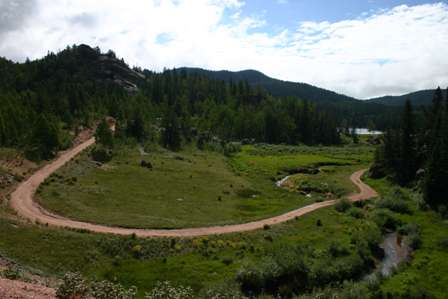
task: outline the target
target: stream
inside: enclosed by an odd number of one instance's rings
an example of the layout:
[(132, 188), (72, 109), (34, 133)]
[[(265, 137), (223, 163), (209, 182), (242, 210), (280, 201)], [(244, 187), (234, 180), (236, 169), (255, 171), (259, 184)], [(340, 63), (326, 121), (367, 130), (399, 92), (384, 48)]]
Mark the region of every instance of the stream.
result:
[[(382, 276), (386, 277), (392, 274), (393, 271), (401, 262), (409, 260), (411, 252), (411, 248), (403, 241), (401, 236), (396, 232), (386, 234), (384, 239), (380, 246), (384, 251), (384, 256), (377, 266), (375, 270), (371, 273), (366, 276), (365, 279), (369, 280), (374, 278), (377, 273), (381, 273)], [(282, 179), (276, 182), (275, 185), (281, 189), (285, 183), (291, 176), (287, 176)]]
[(281, 188), (281, 186), (282, 188), (284, 184), (290, 177), (291, 176), (288, 176), (284, 177), (284, 178), (280, 180), (275, 183), (277, 187)]
[(401, 237), (396, 233), (387, 234), (384, 240), (380, 246), (384, 251), (385, 254), (383, 259), (378, 266), (377, 270), (384, 276), (389, 276), (392, 272), (400, 263), (409, 259), (411, 251), (410, 247), (404, 242), (403, 242)]

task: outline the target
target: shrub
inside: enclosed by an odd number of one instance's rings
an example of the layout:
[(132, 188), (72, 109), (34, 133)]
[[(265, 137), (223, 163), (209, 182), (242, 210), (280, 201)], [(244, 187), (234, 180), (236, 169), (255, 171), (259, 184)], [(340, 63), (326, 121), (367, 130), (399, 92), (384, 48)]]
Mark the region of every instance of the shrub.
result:
[(144, 160), (143, 159), (140, 163), (140, 166), (144, 168), (146, 168), (150, 170), (154, 169), (153, 168), (153, 166), (151, 162), (148, 162)]
[(77, 298), (82, 299), (87, 298), (88, 292), (88, 283), (84, 279), (79, 273), (74, 273), (68, 272), (63, 278), (62, 283), (59, 287), (56, 292), (56, 297), (59, 299), (70, 299)]
[(338, 257), (345, 256), (350, 254), (350, 252), (347, 247), (344, 246), (334, 241), (330, 244), (328, 251), (332, 257)]
[(394, 216), (389, 210), (385, 209), (377, 209), (379, 210), (375, 210), (372, 216), (374, 221), (383, 231), (388, 230), (395, 230), (401, 223), (401, 221)]
[(241, 144), (239, 143), (232, 142), (230, 143), (226, 143), (223, 147), (223, 154), (228, 157), (229, 157), (233, 154), (237, 153), (241, 151)]
[(9, 268), (0, 273), (1, 275), (2, 276), (8, 279), (12, 280), (16, 280), (21, 278), (22, 276), (21, 270), (17, 267), (15, 266), (13, 266)]
[(91, 152), (91, 156), (94, 161), (102, 163), (106, 163), (112, 160), (113, 155), (112, 150), (104, 148), (105, 147), (95, 147)]
[(353, 206), (350, 210), (349, 208), (348, 214), (352, 217), (357, 219), (361, 219), (364, 218), (364, 214), (362, 209), (354, 207)]
[(134, 286), (129, 289), (126, 289), (119, 284), (115, 284), (107, 281), (92, 283), (89, 292), (90, 297), (97, 299), (132, 299), (136, 298), (137, 290)]
[(227, 257), (222, 260), (223, 264), (225, 264), (227, 266), (232, 264), (233, 263), (233, 259), (228, 257)]
[(347, 211), (348, 210), (352, 207), (352, 204), (348, 199), (344, 198), (338, 200), (335, 205), (335, 208), (337, 211), (342, 213)]
[(409, 245), (412, 249), (416, 249), (420, 247), (421, 245), (421, 230), (420, 226), (416, 223), (411, 223), (404, 225), (399, 228), (399, 233), (407, 236), (408, 241)]
[(136, 258), (140, 258), (142, 254), (142, 246), (140, 245), (134, 245), (131, 249), (131, 251), (134, 257)]
[(445, 250), (448, 250), (448, 238), (443, 238), (445, 239), (440, 240), (438, 243), (441, 248)]
[(240, 284), (242, 291), (246, 294), (251, 294), (249, 295), (258, 294), (264, 287), (264, 279), (262, 271), (257, 267), (253, 265), (246, 265), (241, 268), (238, 272), (236, 276), (236, 281)]
[(248, 299), (242, 295), (237, 284), (231, 282), (220, 285), (216, 286), (207, 290), (203, 291), (199, 298), (204, 299)]
[(189, 287), (180, 286), (174, 287), (170, 282), (166, 281), (157, 283), (155, 288), (145, 295), (145, 299), (194, 299), (193, 290)]
[(394, 212), (400, 213), (403, 214), (411, 214), (411, 210), (407, 202), (404, 200), (400, 198), (391, 198), (387, 197), (389, 198), (383, 198), (379, 199), (376, 203), (376, 206), (379, 208), (388, 209)]

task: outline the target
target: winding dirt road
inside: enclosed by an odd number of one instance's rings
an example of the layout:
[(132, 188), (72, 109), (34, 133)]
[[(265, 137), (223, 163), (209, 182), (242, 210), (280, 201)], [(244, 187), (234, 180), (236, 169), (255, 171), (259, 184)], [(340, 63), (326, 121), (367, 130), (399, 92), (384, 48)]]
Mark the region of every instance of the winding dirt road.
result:
[[(134, 234), (139, 237), (194, 237), (208, 235), (215, 235), (250, 231), (260, 229), (267, 225), (271, 226), (291, 220), (322, 208), (334, 205), (337, 200), (330, 200), (309, 205), (275, 217), (242, 224), (197, 228), (175, 229), (132, 229), (116, 227), (112, 227), (101, 225), (77, 221), (62, 217), (45, 210), (33, 200), (33, 196), (41, 183), (54, 172), (95, 142), (94, 137), (67, 151), (60, 154), (58, 158), (39, 170), (25, 181), (21, 183), (11, 195), (10, 205), (17, 213), (21, 217), (36, 223), (45, 224), (52, 227), (67, 228), (85, 230), (97, 233), (124, 235), (129, 235)], [(360, 180), (366, 170), (359, 170), (351, 175), (351, 180), (361, 191), (348, 197), (351, 201), (357, 201), (369, 199), (377, 196), (377, 192)]]

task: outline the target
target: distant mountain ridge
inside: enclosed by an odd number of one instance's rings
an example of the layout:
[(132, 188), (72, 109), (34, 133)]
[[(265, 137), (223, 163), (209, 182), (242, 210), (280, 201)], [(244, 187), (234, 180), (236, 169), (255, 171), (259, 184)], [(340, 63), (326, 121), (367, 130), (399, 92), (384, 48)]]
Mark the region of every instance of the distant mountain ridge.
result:
[(370, 104), (399, 107), (404, 105), (406, 100), (409, 98), (414, 106), (426, 106), (431, 104), (435, 89), (423, 90), (410, 93), (398, 96), (386, 96), (364, 100), (359, 99), (305, 83), (286, 81), (272, 78), (256, 70), (246, 70), (233, 72), (225, 70), (218, 71), (214, 71), (197, 68), (193, 68), (183, 67), (178, 70), (184, 70), (188, 73), (195, 73), (209, 77), (214, 79), (228, 81), (232, 80), (236, 82), (243, 80), (254, 86), (258, 85), (264, 88), (274, 96), (292, 96), (318, 103), (333, 104), (337, 103), (342, 104), (348, 104), (361, 105)]
[(178, 70), (184, 70), (188, 73), (195, 73), (206, 76), (213, 79), (228, 81), (232, 80), (236, 82), (239, 81), (247, 81), (249, 84), (254, 86), (259, 85), (265, 89), (274, 96), (293, 96), (315, 102), (322, 103), (334, 102), (336, 101), (349, 103), (360, 102), (358, 99), (341, 94), (305, 83), (300, 83), (275, 79), (255, 70), (246, 70), (235, 72), (225, 70), (217, 71), (212, 71), (199, 68), (193, 68), (183, 67)]
[(432, 101), (435, 91), (435, 89), (431, 89), (427, 90), (423, 90), (403, 95), (397, 96), (385, 96), (371, 99), (367, 100), (368, 102), (386, 105), (391, 106), (401, 106), (405, 104), (406, 100), (409, 99), (414, 106), (426, 106), (431, 105)]

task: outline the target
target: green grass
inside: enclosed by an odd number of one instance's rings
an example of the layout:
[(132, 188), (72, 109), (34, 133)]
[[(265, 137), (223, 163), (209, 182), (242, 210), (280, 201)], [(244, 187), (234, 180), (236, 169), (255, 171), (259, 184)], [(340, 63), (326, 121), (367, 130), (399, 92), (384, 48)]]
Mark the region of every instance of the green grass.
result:
[[(135, 285), (139, 287), (140, 297), (158, 281), (169, 280), (176, 284), (192, 286), (197, 291), (205, 287), (235, 279), (235, 275), (243, 265), (260, 261), (276, 248), (299, 246), (313, 249), (318, 260), (332, 242), (336, 241), (354, 250), (350, 243), (351, 237), (363, 227), (363, 220), (339, 213), (332, 208), (320, 210), (293, 221), (263, 230), (245, 233), (180, 240), (168, 239), (133, 239), (129, 237), (108, 236), (27, 225), (19, 221), (9, 219), (7, 213), (0, 214), (0, 256), (5, 256), (21, 264), (46, 274), (59, 276), (68, 271), (79, 271), (91, 279), (108, 279), (128, 286)], [(273, 177), (286, 175), (285, 167), (308, 166), (318, 163), (329, 163), (340, 162), (346, 166), (323, 166), (327, 171), (322, 179), (349, 193), (353, 187), (348, 180), (349, 173), (366, 165), (371, 154), (370, 150), (355, 148), (324, 148), (316, 151), (304, 147), (292, 148), (294, 152), (280, 153), (285, 148), (255, 147), (250, 146), (228, 161), (216, 153), (184, 152), (177, 154), (187, 159), (183, 161), (174, 159), (172, 153), (161, 152), (142, 157), (134, 151), (123, 151), (106, 167), (98, 168), (85, 155), (78, 160), (72, 162), (50, 179), (50, 183), (43, 188), (42, 197), (51, 196), (60, 201), (60, 206), (89, 204), (95, 209), (91, 216), (94, 220), (103, 215), (121, 213), (126, 225), (143, 223), (132, 222), (133, 213), (163, 213), (164, 205), (157, 211), (157, 202), (150, 197), (158, 192), (164, 196), (177, 197), (172, 184), (188, 184), (182, 188), (191, 187), (189, 175), (195, 174), (199, 183), (209, 182), (214, 184), (214, 188), (208, 189), (204, 186), (203, 194), (213, 194), (214, 198), (207, 210), (212, 216), (204, 215), (195, 210), (205, 202), (196, 202), (189, 212), (204, 223), (216, 223), (217, 213), (225, 214), (228, 220), (236, 213), (246, 215), (236, 221), (269, 215), (314, 201), (317, 198), (307, 199), (297, 193), (279, 189), (274, 184)], [(142, 212), (144, 205), (129, 197), (123, 198), (110, 196), (112, 191), (121, 192), (127, 184), (134, 186), (144, 195), (149, 195), (152, 208)], [(219, 203), (214, 192), (231, 183), (239, 190), (244, 188), (258, 191), (258, 198), (239, 198), (235, 189)], [(178, 216), (182, 215), (177, 201), (171, 202), (162, 201)], [(141, 158), (152, 162), (155, 168), (152, 172), (139, 166)], [(196, 224), (188, 214), (180, 223), (187, 225)], [(184, 178), (183, 182), (169, 181), (170, 177)], [(88, 194), (84, 203), (75, 196)], [(133, 250), (137, 244), (141, 246), (141, 251), (136, 254)], [(104, 204), (115, 200), (109, 211)], [(156, 173), (161, 179), (150, 184)], [(219, 211), (212, 210), (213, 205), (221, 207)], [(162, 183), (172, 187), (163, 190)], [(221, 178), (221, 173), (226, 173), (225, 181)], [(155, 222), (144, 222), (149, 227)], [(97, 199), (103, 204), (91, 203)], [(200, 170), (205, 172), (201, 178)], [(208, 167), (210, 162), (215, 167)], [(219, 178), (212, 176), (219, 173)], [(121, 178), (114, 179), (115, 174)], [(104, 194), (110, 195), (101, 199)], [(317, 225), (318, 219), (322, 226)]]
[[(237, 272), (242, 265), (261, 260), (275, 248), (283, 248), (289, 246), (301, 246), (311, 248), (320, 255), (335, 240), (346, 246), (350, 246), (350, 237), (364, 225), (362, 221), (341, 213), (330, 208), (321, 210), (294, 221), (273, 227), (266, 231), (262, 230), (243, 234), (204, 237), (184, 240), (164, 239), (136, 239), (93, 234), (26, 225), (17, 221), (0, 218), (0, 256), (6, 256), (43, 274), (60, 276), (68, 271), (78, 271), (92, 279), (107, 279), (129, 286), (135, 285), (139, 288), (141, 296), (159, 281), (169, 280), (176, 284), (181, 284), (193, 287), (195, 291), (234, 279)], [(142, 245), (142, 256), (135, 257), (131, 249), (136, 245)], [(316, 225), (318, 219), (322, 221), (322, 226)]]
[[(422, 245), (413, 254), (411, 261), (401, 266), (398, 272), (393, 276), (385, 280), (382, 286), (383, 291), (399, 298), (408, 298), (412, 295), (421, 292), (428, 292), (436, 298), (444, 299), (448, 293), (448, 221), (441, 219), (440, 215), (432, 211), (423, 211), (418, 208), (416, 201), (421, 195), (407, 189), (402, 189), (402, 191), (408, 194), (411, 198), (410, 204), (413, 211), (412, 215), (400, 214), (395, 213), (395, 217), (406, 223), (417, 223), (421, 229), (421, 235)], [(396, 187), (386, 180), (376, 180), (368, 179), (367, 182), (382, 194), (388, 194)], [(446, 242), (446, 246), (443, 246), (442, 242)]]
[[(322, 209), (293, 221), (255, 232), (181, 240), (177, 239), (133, 239), (129, 237), (106, 236), (27, 225), (20, 221), (13, 220), (3, 208), (0, 214), (0, 254), (44, 274), (59, 276), (68, 271), (79, 271), (91, 279), (108, 279), (128, 286), (135, 285), (139, 287), (141, 297), (159, 281), (164, 280), (193, 287), (195, 291), (215, 284), (234, 280), (237, 272), (245, 264), (262, 262), (269, 253), (277, 249), (298, 246), (312, 249), (313, 255), (306, 261), (312, 265), (318, 265), (330, 245), (335, 241), (349, 249), (351, 255), (356, 249), (349, 240), (369, 223), (369, 216), (374, 208), (370, 203), (361, 210), (362, 218), (351, 217), (349, 213), (337, 213), (334, 208)], [(272, 201), (276, 200), (285, 203), (276, 211), (307, 203), (297, 193), (277, 189), (273, 185), (273, 178), (282, 177), (289, 167), (308, 166), (318, 163), (339, 163), (345, 166), (322, 166), (327, 171), (316, 175), (298, 175), (293, 178), (299, 181), (307, 180), (312, 184), (327, 183), (333, 188), (347, 192), (353, 187), (348, 183), (347, 176), (352, 170), (364, 167), (371, 158), (371, 149), (359, 147), (327, 148), (248, 146), (228, 161), (216, 154), (207, 153), (207, 159), (197, 152), (184, 152), (180, 155), (197, 163), (207, 170), (209, 161), (228, 174), (226, 184), (231, 181), (259, 192), (259, 197), (254, 199), (238, 199), (237, 192), (231, 193), (232, 201), (253, 202), (264, 197), (268, 210), (253, 212), (252, 218), (274, 211)], [(381, 289), (395, 297), (408, 298), (417, 291), (426, 290), (437, 298), (445, 298), (448, 291), (448, 223), (433, 212), (419, 210), (415, 201), (418, 196), (410, 190), (402, 189), (414, 199), (408, 201), (413, 211), (411, 215), (390, 213), (395, 217), (406, 223), (418, 222), (422, 230), (422, 245), (414, 254), (412, 260), (400, 267), (396, 274), (382, 282)], [(81, 192), (85, 182), (91, 182), (93, 187), (104, 183), (113, 190), (124, 189), (124, 183), (117, 181), (108, 181), (110, 175), (116, 171), (123, 171), (122, 180), (129, 185), (133, 179), (147, 182), (148, 176), (162, 170), (145, 173), (138, 165), (141, 158), (135, 153), (123, 152), (114, 162), (103, 169), (95, 167), (85, 156), (59, 172), (65, 179), (76, 177), (76, 182), (54, 177), (54, 181), (44, 188), (43, 195), (56, 191), (61, 200), (72, 190)], [(195, 171), (178, 166), (186, 162), (173, 159), (170, 153), (158, 153), (143, 158), (154, 163), (156, 169), (164, 161), (167, 176), (187, 176)], [(389, 194), (395, 187), (385, 180), (366, 179), (368, 183), (382, 194)], [(139, 175), (126, 178), (126, 172), (138, 171)], [(143, 190), (146, 195), (147, 187), (154, 192), (159, 192), (148, 184)], [(142, 248), (137, 254), (132, 250), (138, 244)], [(132, 217), (127, 208), (123, 212), (126, 217)], [(344, 258), (335, 258), (335, 263), (345, 262)], [(191, 219), (185, 218), (183, 224), (192, 224)], [(93, 205), (98, 214), (102, 207)], [(130, 199), (122, 204), (133, 203)], [(176, 192), (169, 189), (164, 193)], [(225, 204), (224, 200), (215, 204)], [(203, 217), (200, 221), (210, 221)], [(206, 192), (215, 192), (215, 188)]]
[[(307, 147), (261, 146), (245, 146), (241, 152), (231, 158), (227, 158), (217, 153), (186, 150), (180, 153), (161, 151), (152, 152), (147, 156), (141, 156), (137, 149), (128, 147), (120, 149), (113, 161), (101, 167), (97, 167), (89, 158), (87, 154), (69, 164), (48, 180), (38, 196), (40, 203), (46, 208), (58, 214), (78, 220), (125, 227), (154, 228), (172, 228), (195, 227), (241, 223), (277, 215), (327, 197), (321, 191), (308, 198), (298, 192), (289, 192), (275, 186), (275, 181), (287, 175), (288, 168), (294, 167), (330, 164), (334, 166), (323, 166), (326, 172), (303, 179), (325, 185), (336, 197), (353, 192), (357, 189), (349, 181), (350, 173), (365, 166), (372, 155), (368, 149), (356, 147), (337, 148), (325, 147), (314, 149)], [(140, 166), (141, 160), (150, 161), (154, 167), (152, 171)]]

